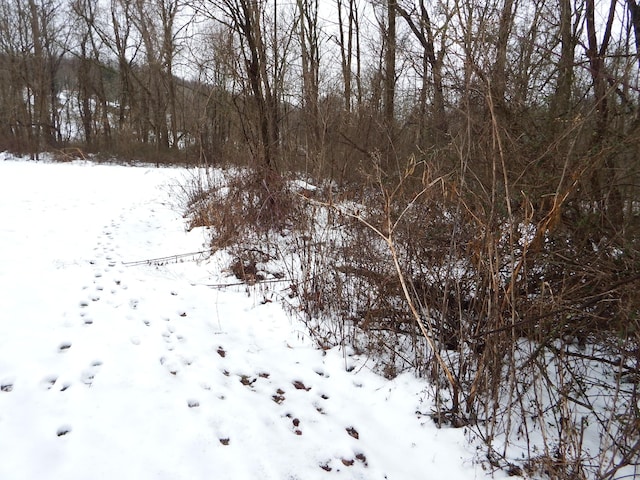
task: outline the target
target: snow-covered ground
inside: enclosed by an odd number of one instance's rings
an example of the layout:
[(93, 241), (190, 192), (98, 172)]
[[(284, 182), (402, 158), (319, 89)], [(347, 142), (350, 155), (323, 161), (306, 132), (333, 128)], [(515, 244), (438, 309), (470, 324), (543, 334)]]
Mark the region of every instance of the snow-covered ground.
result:
[[(138, 262), (202, 250), (207, 240), (205, 230), (187, 232), (171, 193), (184, 176), (182, 170), (75, 163), (56, 164), (21, 161), (0, 153), (0, 283), (0, 480), (76, 479), (253, 479), (470, 479), (490, 476), (475, 459), (475, 449), (466, 442), (463, 429), (438, 429), (427, 415), (431, 407), (426, 384), (406, 374), (390, 381), (369, 372), (365, 359), (349, 356), (339, 349), (324, 352), (313, 347), (300, 324), (286, 316), (276, 296), (257, 287), (212, 288), (206, 285), (237, 281), (228, 277), (222, 257), (185, 256), (169, 261)], [(276, 291), (285, 286), (270, 285)]]

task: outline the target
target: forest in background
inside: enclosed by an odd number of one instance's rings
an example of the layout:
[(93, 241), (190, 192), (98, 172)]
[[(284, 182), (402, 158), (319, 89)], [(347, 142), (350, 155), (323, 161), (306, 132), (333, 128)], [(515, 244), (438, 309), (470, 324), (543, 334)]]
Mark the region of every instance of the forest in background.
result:
[(479, 2), (471, 0), (421, 1), (343, 0), (329, 1), (157, 0), (2, 1), (0, 40), (0, 146), (26, 152), (77, 146), (87, 151), (110, 150), (133, 157), (174, 154), (193, 163), (258, 162), (280, 170), (301, 170), (342, 180), (378, 152), (392, 170), (413, 154), (426, 158), (437, 149), (438, 160), (458, 169), (461, 156), (486, 167), (479, 137), (487, 138), (487, 126), (496, 121), (506, 148), (518, 148), (513, 170), (547, 170), (612, 142), (620, 146), (598, 165), (590, 187), (596, 195), (620, 202), (631, 182), (621, 173), (635, 152), (628, 146), (637, 126), (640, 13), (635, 0), (603, 2), (562, 0), (526, 2), (511, 0)]
[[(194, 180), (184, 191), (192, 224), (211, 227), (213, 248), (229, 248), (237, 258), (230, 270), (250, 284), (266, 278), (271, 260), (293, 256), (300, 268), (287, 270), (292, 308), (321, 346), (348, 345), (373, 357), (377, 370), (391, 377), (408, 370), (433, 378), (438, 410), (432, 414), (437, 423), (472, 429), (486, 444), (488, 461), (497, 468), (558, 478), (614, 478), (624, 468), (638, 463), (640, 451), (640, 251), (640, 169), (640, 5), (634, 0), (436, 0), (289, 0), (0, 0), (0, 148), (37, 157), (46, 150), (65, 160), (96, 153), (101, 158), (232, 168), (220, 176)], [(276, 237), (292, 232), (286, 253)], [(293, 178), (311, 182), (303, 190), (291, 188)], [(523, 451), (517, 462), (510, 447), (516, 445)]]

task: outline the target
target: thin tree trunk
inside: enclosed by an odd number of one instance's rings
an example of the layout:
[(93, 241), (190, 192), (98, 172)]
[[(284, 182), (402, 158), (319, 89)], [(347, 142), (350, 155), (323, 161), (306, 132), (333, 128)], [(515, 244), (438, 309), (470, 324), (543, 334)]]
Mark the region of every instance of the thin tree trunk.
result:
[[(607, 94), (607, 78), (605, 70), (604, 58), (606, 54), (610, 40), (616, 5), (616, 0), (611, 0), (608, 17), (600, 47), (597, 39), (595, 17), (595, 7), (594, 0), (586, 0), (586, 19), (588, 46), (587, 51), (595, 99), (596, 121), (593, 138), (592, 146), (600, 147), (606, 138), (609, 121), (609, 108)], [(623, 213), (622, 198), (615, 177), (615, 166), (610, 155), (606, 155), (604, 159), (604, 168), (595, 168), (591, 175), (591, 185), (595, 200), (599, 205), (603, 223), (607, 223), (611, 225), (622, 225)], [(603, 192), (603, 185), (607, 185), (608, 193)]]
[(571, 95), (573, 83), (574, 71), (574, 61), (576, 41), (572, 31), (572, 7), (571, 0), (559, 0), (560, 20), (560, 35), (561, 45), (560, 58), (558, 64), (558, 78), (555, 97), (555, 101), (553, 107), (556, 116), (560, 116), (569, 112), (571, 108)]
[(395, 102), (396, 68), (396, 0), (387, 0), (387, 29), (385, 38), (384, 75), (384, 98), (383, 102), (384, 108), (384, 121), (387, 128), (390, 139), (393, 138)]
[[(352, 45), (352, 33), (351, 12), (349, 15), (349, 22), (347, 26), (347, 39), (345, 44), (344, 24), (342, 14), (342, 0), (337, 0), (338, 18), (339, 40), (343, 81), (344, 97), (344, 107), (346, 112), (350, 114), (351, 108), (351, 90), (352, 86), (351, 71)], [(349, 0), (351, 9), (352, 0)]]
[(496, 50), (496, 57), (491, 79), (492, 93), (494, 104), (498, 107), (498, 111), (504, 111), (506, 106), (505, 98), (507, 81), (506, 65), (507, 59), (508, 41), (513, 25), (514, 17), (515, 13), (514, 8), (514, 0), (505, 0), (500, 17)]

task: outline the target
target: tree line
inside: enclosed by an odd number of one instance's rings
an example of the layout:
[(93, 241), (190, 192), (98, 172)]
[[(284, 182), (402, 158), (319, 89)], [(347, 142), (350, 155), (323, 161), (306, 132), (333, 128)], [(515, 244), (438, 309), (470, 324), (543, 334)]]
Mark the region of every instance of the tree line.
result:
[(347, 181), (354, 171), (366, 170), (375, 159), (391, 174), (411, 155), (432, 159), (434, 164), (460, 175), (471, 168), (474, 182), (484, 185), (497, 175), (512, 185), (512, 200), (519, 206), (534, 198), (537, 205), (562, 192), (582, 192), (607, 219), (620, 223), (636, 191), (639, 123), (640, 7), (636, 0), (601, 2), (593, 0), (482, 1), (474, 0), (336, 0), (328, 3), (313, 0), (111, 0), (1, 0), (0, 5), (0, 147), (37, 155), (39, 151), (72, 147), (115, 154), (129, 158), (154, 158), (203, 163), (246, 162), (271, 171), (299, 170)]

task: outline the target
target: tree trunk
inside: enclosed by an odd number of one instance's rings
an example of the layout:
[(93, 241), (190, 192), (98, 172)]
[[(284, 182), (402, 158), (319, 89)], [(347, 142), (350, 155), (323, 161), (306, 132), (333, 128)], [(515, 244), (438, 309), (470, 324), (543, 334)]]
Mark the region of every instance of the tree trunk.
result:
[(510, 34), (513, 27), (513, 22), (515, 13), (514, 8), (514, 0), (505, 0), (500, 17), (496, 50), (496, 57), (491, 79), (491, 91), (494, 103), (498, 107), (498, 111), (504, 112), (506, 107), (506, 99), (505, 99), (507, 80), (507, 74), (506, 70), (508, 43)]
[[(600, 46), (598, 44), (596, 29), (594, 0), (586, 0), (586, 19), (588, 46), (587, 50), (595, 100), (596, 119), (592, 143), (593, 147), (601, 147), (607, 136), (607, 130), (609, 122), (608, 88), (604, 60), (610, 40), (616, 5), (616, 0), (611, 0), (607, 21)], [(591, 175), (591, 185), (595, 200), (599, 206), (603, 224), (614, 225), (622, 225), (623, 217), (622, 197), (615, 178), (615, 167), (611, 155), (605, 155), (603, 167), (595, 168)], [(603, 184), (609, 188), (607, 192), (603, 192)]]
[(318, 0), (297, 0), (299, 15), (299, 30), (301, 50), (304, 115), (311, 146), (316, 152), (319, 148), (320, 138), (320, 126), (318, 106), (319, 86), (319, 51), (317, 27), (318, 15)]
[(572, 31), (572, 7), (571, 0), (559, 0), (560, 20), (560, 35), (561, 45), (560, 58), (558, 64), (558, 78), (556, 87), (555, 98), (552, 106), (554, 117), (562, 116), (570, 112), (574, 72), (574, 61), (576, 41)]
[(384, 98), (383, 102), (384, 108), (384, 121), (388, 131), (389, 138), (393, 139), (395, 111), (396, 64), (396, 10), (397, 0), (387, 0), (387, 30), (385, 36), (384, 76)]

